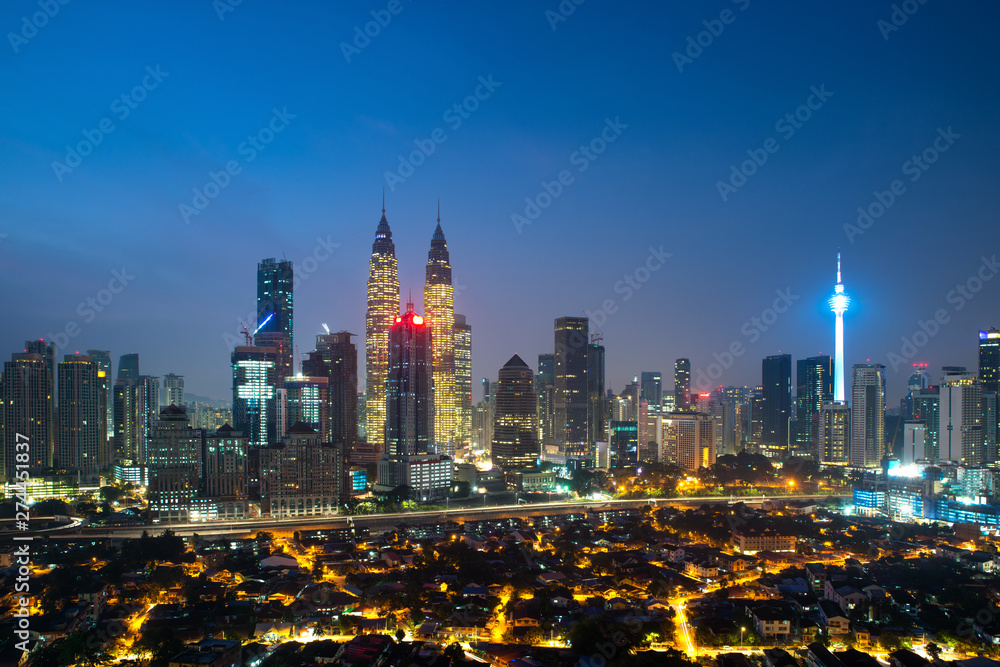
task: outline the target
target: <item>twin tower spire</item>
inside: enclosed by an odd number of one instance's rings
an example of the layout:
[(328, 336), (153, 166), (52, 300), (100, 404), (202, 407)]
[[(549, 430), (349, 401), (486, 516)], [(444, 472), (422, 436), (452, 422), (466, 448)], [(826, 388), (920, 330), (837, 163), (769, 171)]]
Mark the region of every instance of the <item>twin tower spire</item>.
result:
[[(454, 294), (448, 248), (440, 222), (440, 202), (438, 202), (437, 225), (432, 237), (428, 258), (424, 291), (424, 319), (431, 328), (432, 366), (434, 385), (434, 440), (437, 453), (453, 454), (462, 437), (459, 431), (459, 398), (456, 391)], [(367, 288), (366, 339), (366, 419), (367, 441), (383, 450), (385, 445), (386, 403), (386, 380), (389, 370), (389, 332), (400, 311), (400, 290), (397, 261), (390, 227), (386, 217), (383, 192), (382, 216), (377, 228), (372, 250)]]

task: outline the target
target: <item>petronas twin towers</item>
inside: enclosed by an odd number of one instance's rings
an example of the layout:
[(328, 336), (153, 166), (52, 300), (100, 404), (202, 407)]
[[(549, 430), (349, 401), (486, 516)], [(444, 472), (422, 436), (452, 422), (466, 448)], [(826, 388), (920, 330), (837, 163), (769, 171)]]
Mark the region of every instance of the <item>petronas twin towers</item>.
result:
[[(434, 440), (437, 453), (453, 455), (456, 450), (468, 445), (471, 439), (471, 397), (462, 397), (466, 385), (471, 392), (471, 363), (465, 363), (465, 358), (471, 360), (471, 354), (460, 354), (461, 361), (456, 369), (456, 326), (452, 272), (447, 244), (441, 226), (439, 209), (437, 224), (429, 249), (424, 290), (424, 318), (431, 329), (434, 419)], [(367, 378), (366, 397), (366, 426), (368, 442), (384, 449), (387, 412), (386, 399), (386, 382), (389, 372), (389, 335), (391, 326), (400, 314), (400, 289), (395, 249), (383, 202), (382, 216), (373, 243), (367, 291), (366, 341)], [(459, 332), (469, 329), (460, 323)]]

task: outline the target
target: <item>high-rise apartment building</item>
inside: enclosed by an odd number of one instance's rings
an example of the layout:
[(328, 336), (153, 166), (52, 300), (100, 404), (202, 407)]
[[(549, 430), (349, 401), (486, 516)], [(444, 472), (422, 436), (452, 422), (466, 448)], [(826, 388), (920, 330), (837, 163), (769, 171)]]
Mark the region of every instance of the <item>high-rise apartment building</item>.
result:
[(163, 406), (175, 405), (180, 406), (185, 405), (184, 390), (184, 377), (171, 373), (167, 373), (163, 379)]
[(59, 436), (56, 460), (60, 468), (79, 471), (82, 480), (97, 481), (102, 467), (109, 462), (100, 459), (107, 440), (106, 427), (106, 395), (104, 391), (103, 378), (99, 377), (99, 365), (88, 355), (65, 355), (64, 361), (58, 363), (58, 394)]
[(0, 426), (3, 430), (3, 479), (13, 478), (19, 469), (15, 468), (16, 462), (24, 465), (25, 461), (15, 459), (16, 454), (23, 454), (25, 449), (16, 447), (27, 439), (29, 456), (27, 462), (30, 471), (50, 467), (53, 462), (55, 435), (53, 406), (54, 402), (53, 379), (46, 357), (36, 352), (14, 353), (11, 360), (4, 363), (3, 375), (0, 379), (0, 398), (3, 412)]
[(878, 467), (886, 454), (885, 443), (885, 367), (880, 364), (865, 363), (853, 365), (851, 415), (851, 433), (850, 462), (854, 467)]

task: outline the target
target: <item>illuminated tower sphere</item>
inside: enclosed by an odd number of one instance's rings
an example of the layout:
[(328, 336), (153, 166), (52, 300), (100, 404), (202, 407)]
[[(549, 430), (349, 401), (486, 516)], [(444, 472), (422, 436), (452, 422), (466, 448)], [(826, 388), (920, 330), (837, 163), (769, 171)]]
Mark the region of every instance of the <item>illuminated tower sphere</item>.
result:
[(454, 455), (456, 442), (460, 439), (458, 428), (458, 398), (456, 390), (454, 297), (449, 253), (440, 222), (439, 211), (437, 225), (432, 238), (428, 258), (424, 291), (424, 309), (432, 334), (432, 358), (435, 414), (434, 419), (434, 438), (438, 453)]
[(367, 288), (366, 339), (366, 428), (368, 442), (381, 448), (385, 439), (386, 409), (385, 387), (389, 358), (389, 330), (399, 313), (399, 284), (397, 266), (391, 232), (385, 216), (384, 200), (383, 202), (382, 217), (378, 226), (370, 260), (370, 271)]
[(851, 300), (845, 292), (841, 279), (840, 251), (837, 253), (837, 282), (834, 295), (829, 299), (829, 304), (836, 317), (835, 340), (834, 379), (834, 393), (833, 400), (841, 403), (845, 401), (844, 360), (844, 336), (843, 317)]

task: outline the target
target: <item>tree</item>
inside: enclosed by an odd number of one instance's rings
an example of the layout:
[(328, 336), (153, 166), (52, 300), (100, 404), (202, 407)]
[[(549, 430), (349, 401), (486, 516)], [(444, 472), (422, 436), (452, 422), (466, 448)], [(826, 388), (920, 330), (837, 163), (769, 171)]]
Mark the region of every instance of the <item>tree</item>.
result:
[(446, 647), (443, 653), (443, 658), (450, 659), (455, 663), (464, 659), (464, 650), (459, 643), (452, 643)]
[(932, 661), (937, 661), (942, 653), (942, 648), (933, 642), (927, 644), (925, 649), (927, 654), (931, 657)]
[(395, 637), (397, 641), (398, 642), (402, 642), (406, 635), (406, 632), (401, 628), (400, 628), (396, 630)]

